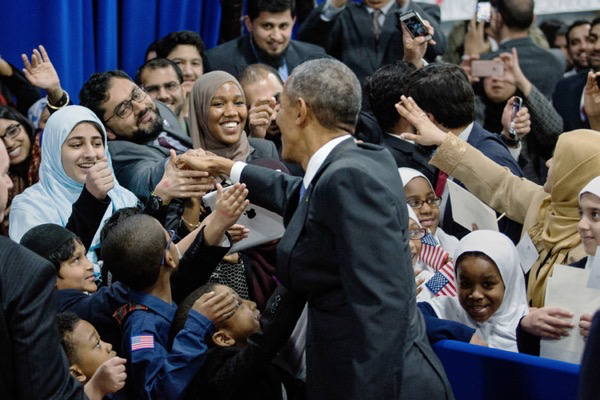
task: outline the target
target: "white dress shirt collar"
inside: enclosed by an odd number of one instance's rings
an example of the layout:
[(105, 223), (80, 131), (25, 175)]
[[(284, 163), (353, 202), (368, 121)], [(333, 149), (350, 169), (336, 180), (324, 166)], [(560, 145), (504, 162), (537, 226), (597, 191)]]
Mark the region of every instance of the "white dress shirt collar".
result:
[(331, 140), (324, 145), (315, 152), (309, 160), (305, 173), (303, 180), (304, 187), (307, 189), (317, 172), (324, 162), (327, 157), (336, 146), (343, 141), (351, 138), (351, 134), (347, 134), (335, 138)]

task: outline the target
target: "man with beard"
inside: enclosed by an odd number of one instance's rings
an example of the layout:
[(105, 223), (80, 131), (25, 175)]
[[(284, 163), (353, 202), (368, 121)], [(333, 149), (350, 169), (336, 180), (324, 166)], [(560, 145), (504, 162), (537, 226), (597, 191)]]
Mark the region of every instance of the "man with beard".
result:
[(171, 149), (175, 150), (178, 155), (192, 148), (191, 138), (185, 134), (175, 114), (165, 105), (158, 101), (154, 101), (122, 71), (114, 70), (92, 75), (82, 88), (79, 95), (81, 105), (91, 109), (104, 123), (109, 141), (108, 146), (111, 154), (114, 171), (119, 183), (130, 190), (143, 201), (149, 198), (154, 188), (162, 178)]
[(587, 40), (591, 27), (589, 21), (583, 20), (577, 20), (570, 25), (566, 33), (566, 40), (567, 50), (569, 54), (569, 58), (572, 62), (574, 68), (564, 74), (564, 77), (572, 76), (584, 71), (588, 70)]
[(295, 0), (248, 0), (247, 13), (244, 17), (244, 22), (249, 34), (225, 43), (207, 52), (207, 65), (213, 70), (223, 70), (237, 77), (249, 64), (260, 63), (268, 64), (277, 70), (281, 79), (285, 81), (294, 68), (307, 58), (326, 54), (321, 47), (291, 39), (292, 30), (295, 22)]
[[(553, 98), (553, 105), (563, 119), (565, 132), (577, 129), (590, 129), (589, 121), (583, 107), (583, 96), (587, 78), (587, 72), (583, 71), (573, 76), (563, 78), (556, 86)], [(597, 18), (591, 22), (591, 28), (586, 39), (586, 50), (589, 67), (596, 72), (600, 71), (600, 18)]]

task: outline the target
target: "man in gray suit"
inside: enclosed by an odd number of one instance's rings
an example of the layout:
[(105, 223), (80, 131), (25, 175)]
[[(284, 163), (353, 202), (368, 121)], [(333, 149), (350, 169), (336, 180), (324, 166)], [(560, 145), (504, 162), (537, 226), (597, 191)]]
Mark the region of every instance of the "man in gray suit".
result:
[(304, 63), (296, 68), (284, 86), (277, 121), (282, 133), (283, 159), (301, 164), (306, 172), (303, 178), (290, 176), (277, 171), (213, 156), (192, 159), (182, 155), (182, 160), (197, 169), (207, 170), (214, 174), (228, 174), (233, 180), (247, 184), (250, 200), (283, 216), (286, 230), (277, 250), (278, 277), (287, 288), (308, 300), (308, 318), (306, 346), (306, 378), (308, 399), (445, 399), (453, 397), (442, 366), (429, 345), (422, 316), (416, 307), (414, 278), (408, 243), (408, 218), (405, 197), (394, 160), (388, 151), (382, 147), (354, 142), (352, 137), (360, 108), (361, 92), (359, 81), (349, 68), (337, 60), (319, 59)]

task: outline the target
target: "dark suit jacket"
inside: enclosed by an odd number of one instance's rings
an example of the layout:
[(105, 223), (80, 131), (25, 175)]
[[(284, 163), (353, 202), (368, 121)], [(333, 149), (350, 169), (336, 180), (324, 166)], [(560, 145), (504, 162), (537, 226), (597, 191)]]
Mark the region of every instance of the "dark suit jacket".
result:
[(495, 52), (482, 55), (481, 59), (491, 59), (504, 52), (512, 53), (512, 47), (516, 48), (519, 60), (519, 65), (527, 79), (545, 96), (550, 99), (557, 83), (562, 78), (565, 68), (564, 62), (551, 52), (536, 45), (530, 37), (509, 40), (499, 45), (499, 49)]
[(600, 381), (598, 378), (598, 368), (600, 364), (600, 312), (596, 312), (593, 318), (591, 329), (585, 348), (581, 364), (580, 382), (579, 387), (578, 400), (588, 400), (597, 399), (600, 391)]
[(309, 399), (443, 399), (452, 396), (442, 366), (428, 344), (422, 315), (416, 307), (414, 277), (411, 264), (407, 232), (408, 222), (403, 190), (393, 159), (383, 147), (356, 143), (349, 138), (334, 148), (317, 173), (299, 205), (299, 195), (302, 179), (248, 164), (242, 172), (241, 181), (247, 184), (251, 201), (283, 215), (286, 231), (279, 244), (277, 257), (278, 275), (285, 286), (308, 299), (307, 358), (307, 390)]
[[(237, 77), (248, 65), (260, 62), (251, 48), (250, 35), (248, 34), (220, 45), (208, 51), (206, 55), (209, 61), (210, 70), (223, 70)], [(293, 69), (307, 58), (313, 56), (325, 55), (325, 51), (321, 47), (295, 40), (290, 40), (289, 45), (284, 57), (288, 68), (288, 72), (290, 75)]]
[(0, 236), (0, 306), (2, 310), (0, 317), (0, 391), (2, 399), (84, 399), (83, 386), (70, 375), (68, 362), (61, 346), (55, 322), (55, 308), (54, 301), (56, 270), (48, 261), (12, 241), (6, 237)]
[(587, 71), (563, 79), (558, 82), (552, 99), (554, 107), (561, 116), (564, 123), (563, 131), (566, 132), (578, 129), (590, 129), (589, 121), (581, 122), (580, 111), (581, 99), (587, 80)]
[(387, 148), (393, 156), (398, 168), (403, 167), (413, 168), (423, 173), (429, 180), (433, 184), (435, 184), (437, 176), (437, 172), (435, 168), (428, 163), (431, 157), (415, 145), (401, 139), (395, 137), (385, 133), (381, 145)]
[[(402, 32), (398, 26), (398, 8), (395, 3), (386, 15), (380, 36), (377, 42), (372, 28), (372, 18), (366, 9), (363, 3), (348, 2), (345, 9), (340, 12), (332, 21), (323, 21), (320, 17), (324, 4), (314, 10), (304, 22), (300, 28), (298, 37), (302, 40), (322, 46), (328, 54), (340, 60), (354, 71), (361, 83), (369, 76), (382, 66), (403, 58), (403, 51)], [(435, 29), (434, 39), (436, 46), (429, 46), (425, 58), (429, 61), (434, 61), (436, 56), (443, 54), (448, 43), (439, 24), (439, 7), (423, 3), (411, 2), (410, 8), (418, 12), (423, 19), (427, 19)], [(436, 10), (438, 15), (437, 22), (435, 16)]]
[[(467, 142), (498, 164), (509, 168), (512, 173), (523, 178), (523, 173), (517, 162), (512, 156), (498, 135), (487, 131), (475, 121)], [(442, 227), (445, 232), (460, 238), (466, 235), (469, 231), (453, 221), (450, 201), (448, 201), (444, 213), (444, 217)], [(522, 225), (505, 217), (499, 221), (499, 230), (510, 238), (516, 244), (519, 242), (522, 229)], [(454, 182), (462, 186), (460, 181), (455, 180)]]

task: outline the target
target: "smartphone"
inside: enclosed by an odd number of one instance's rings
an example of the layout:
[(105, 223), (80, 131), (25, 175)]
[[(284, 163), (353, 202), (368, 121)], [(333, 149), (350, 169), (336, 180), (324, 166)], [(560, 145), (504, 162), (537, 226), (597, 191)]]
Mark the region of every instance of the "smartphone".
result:
[(475, 77), (499, 77), (504, 75), (504, 65), (502, 61), (486, 60), (474, 60), (471, 65), (472, 69), (472, 75)]
[(416, 11), (412, 10), (400, 16), (400, 21), (407, 29), (413, 38), (420, 36), (424, 36), (426, 40), (430, 40), (433, 38), (429, 33), (429, 31), (422, 19)]
[(485, 22), (489, 23), (491, 19), (491, 3), (489, 2), (480, 2), (478, 3), (477, 4), (477, 10), (476, 14), (477, 22), (485, 21)]
[(518, 136), (514, 127), (515, 123), (514, 121), (518, 112), (519, 112), (522, 106), (522, 98), (518, 96), (515, 96), (515, 98), (512, 109), (511, 120), (509, 130), (509, 135), (512, 140), (517, 140)]

